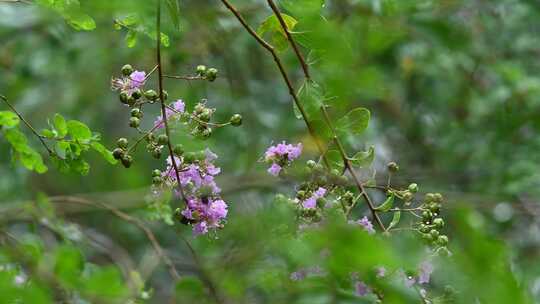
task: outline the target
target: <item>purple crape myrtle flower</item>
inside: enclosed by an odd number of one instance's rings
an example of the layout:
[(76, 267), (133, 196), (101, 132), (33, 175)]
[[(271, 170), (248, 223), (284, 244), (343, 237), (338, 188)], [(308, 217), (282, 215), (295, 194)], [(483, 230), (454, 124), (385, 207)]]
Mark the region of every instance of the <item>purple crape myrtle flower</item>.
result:
[[(170, 107), (172, 108), (166, 108), (165, 113), (167, 117), (167, 121), (174, 117), (177, 117), (178, 114), (180, 114), (184, 113), (185, 109), (185, 103), (181, 100), (179, 99), (171, 104)], [(160, 129), (164, 127), (163, 119), (162, 115), (159, 115), (154, 122), (154, 127), (158, 129)]]
[(270, 146), (266, 151), (264, 157), (264, 161), (271, 163), (271, 167), (267, 170), (271, 175), (278, 176), (284, 166), (287, 166), (291, 164), (291, 162), (299, 157), (302, 151), (302, 146), (301, 142), (296, 145), (288, 144), (284, 141), (283, 142), (273, 146)]
[(363, 227), (366, 232), (368, 232), (368, 234), (374, 234), (375, 232), (375, 230), (372, 223), (371, 222), (365, 215), (364, 217), (356, 221), (349, 221), (348, 223), (352, 225), (358, 225)]
[(386, 272), (387, 272), (386, 268), (382, 266), (378, 267), (377, 266), (376, 273), (376, 277), (378, 278), (382, 278), (386, 276)]
[(361, 297), (366, 295), (370, 292), (370, 288), (362, 281), (357, 281), (354, 286), (355, 292), (356, 295)]
[(176, 171), (175, 173), (170, 156), (167, 160), (167, 169), (161, 174), (168, 182), (172, 186), (176, 185), (178, 182), (182, 185), (187, 202), (186, 206), (180, 213), (193, 224), (193, 233), (196, 235), (206, 234), (213, 229), (214, 230), (222, 227), (228, 213), (228, 205), (220, 196), (221, 189), (217, 185), (214, 179), (222, 170), (213, 163), (218, 156), (208, 149), (205, 152), (205, 159), (201, 161), (189, 164), (183, 164), (181, 158), (175, 156), (175, 162), (183, 169), (179, 173), (180, 182), (176, 180)]
[(434, 268), (431, 262), (427, 261), (425, 261), (420, 264), (419, 268), (418, 283), (421, 284), (427, 284), (430, 282), (430, 278)]
[(316, 203), (318, 199), (323, 198), (327, 191), (325, 188), (321, 187), (320, 187), (314, 192), (313, 192), (312, 196), (302, 202), (302, 206), (307, 209), (312, 209), (316, 207)]
[(130, 74), (130, 76), (128, 77), (116, 78), (112, 78), (111, 83), (111, 88), (114, 90), (118, 90), (126, 92), (130, 95), (135, 89), (139, 89), (144, 86), (146, 78), (146, 72), (142, 71), (135, 71)]

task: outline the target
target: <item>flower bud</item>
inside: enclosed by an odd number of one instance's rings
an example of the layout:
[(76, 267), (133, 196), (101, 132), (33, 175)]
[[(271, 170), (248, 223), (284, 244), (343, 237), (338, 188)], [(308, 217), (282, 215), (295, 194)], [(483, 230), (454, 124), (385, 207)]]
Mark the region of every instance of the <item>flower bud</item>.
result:
[(131, 97), (132, 97), (136, 100), (140, 99), (142, 97), (142, 93), (140, 89), (136, 89), (131, 93)]
[(131, 117), (129, 121), (129, 126), (133, 128), (138, 128), (140, 126), (140, 122), (139, 118), (135, 117)]
[(196, 160), (196, 156), (195, 153), (191, 152), (186, 152), (188, 153), (184, 153), (184, 162), (188, 163), (192, 163)]
[(157, 140), (158, 144), (163, 145), (167, 144), (168, 142), (168, 136), (166, 134), (162, 134), (158, 136)]
[(429, 232), (430, 234), (433, 238), (433, 239), (437, 239), (439, 236), (439, 231), (438, 231), (434, 229), (433, 229)]
[(402, 195), (404, 196), (402, 196), (404, 201), (406, 202), (410, 202), (413, 198), (414, 196), (411, 192), (407, 191)]
[(125, 138), (119, 138), (117, 141), (117, 145), (118, 147), (123, 149), (127, 148), (128, 144), (128, 140)]
[(202, 113), (198, 114), (198, 119), (204, 122), (209, 122), (211, 117), (212, 113), (210, 109), (207, 108), (203, 110)]
[(425, 196), (424, 200), (427, 202), (433, 202), (435, 198), (434, 194), (432, 193), (427, 193)]
[(423, 220), (430, 221), (432, 218), (432, 214), (431, 212), (426, 210), (427, 211), (423, 211), (422, 214), (422, 216)]
[(154, 133), (150, 132), (151, 133), (148, 133), (147, 137), (147, 141), (152, 142), (156, 140)]
[(146, 98), (151, 101), (156, 101), (159, 97), (156, 91), (151, 89), (144, 92), (145, 99)]
[(198, 114), (202, 113), (205, 108), (203, 104), (199, 103), (197, 103), (194, 108), (195, 115), (196, 114)]
[(184, 152), (184, 148), (182, 144), (178, 144), (174, 146), (173, 153), (178, 156), (181, 156)]
[(433, 220), (433, 224), (437, 229), (441, 229), (444, 225), (444, 220), (441, 218), (437, 218)]
[(114, 158), (118, 160), (121, 159), (124, 153), (124, 150), (120, 148), (115, 148), (117, 149), (114, 149), (112, 153)]
[(440, 203), (443, 201), (443, 197), (441, 193), (437, 193), (433, 194), (434, 196), (434, 201)]
[(212, 133), (212, 129), (211, 128), (207, 128), (201, 132), (201, 135), (203, 139), (208, 139), (210, 137)]
[(152, 183), (155, 185), (160, 185), (162, 182), (162, 178), (159, 176), (154, 176), (152, 180)]
[(127, 93), (128, 92), (122, 91), (119, 95), (119, 97), (120, 101), (124, 104), (128, 104), (128, 101), (129, 97)]
[(197, 75), (201, 76), (205, 75), (207, 69), (205, 65), (199, 65), (196, 67), (196, 71)]
[(133, 161), (132, 156), (125, 154), (122, 157), (121, 161), (123, 165), (125, 168), (129, 168), (131, 165)]
[(428, 226), (424, 224), (420, 224), (419, 228), (420, 232), (424, 233), (428, 233), (430, 230), (429, 226)]
[(130, 114), (132, 117), (136, 117), (140, 119), (143, 117), (143, 112), (138, 108), (133, 108), (130, 112)]
[(157, 169), (154, 169), (152, 172), (152, 176), (154, 177), (159, 176), (161, 176), (161, 171)]
[(126, 76), (130, 76), (132, 74), (134, 70), (132, 66), (128, 64), (124, 65), (121, 69), (121, 71), (122, 75)]
[(156, 159), (160, 159), (161, 157), (162, 152), (160, 148), (155, 148), (152, 152), (152, 156)]
[(399, 171), (399, 167), (396, 162), (391, 162), (387, 164), (387, 167), (390, 172), (394, 173), (398, 171)]
[(231, 125), (236, 126), (240, 126), (242, 123), (242, 116), (239, 114), (233, 114), (235, 115), (231, 116), (230, 121)]
[(307, 166), (311, 169), (313, 169), (317, 164), (316, 162), (312, 160), (308, 160), (306, 163)]
[(211, 68), (206, 71), (206, 77), (209, 81), (213, 81), (217, 78), (218, 70), (214, 68)]
[(408, 186), (408, 190), (413, 193), (419, 192), (418, 191), (418, 185), (416, 183), (412, 183)]
[(442, 246), (446, 246), (448, 244), (448, 240), (449, 241), (447, 236), (445, 235), (440, 235), (437, 239), (437, 241), (438, 245)]

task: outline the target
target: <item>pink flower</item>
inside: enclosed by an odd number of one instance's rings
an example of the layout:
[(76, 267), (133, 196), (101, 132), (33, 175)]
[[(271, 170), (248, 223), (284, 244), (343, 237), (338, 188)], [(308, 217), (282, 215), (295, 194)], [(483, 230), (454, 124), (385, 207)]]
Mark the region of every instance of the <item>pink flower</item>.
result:
[(316, 198), (312, 196), (312, 197), (309, 198), (305, 200), (302, 204), (303, 207), (307, 209), (312, 209), (316, 207)]
[(131, 81), (130, 80), (130, 85), (132, 89), (140, 88), (140, 87), (144, 85), (146, 78), (146, 73), (143, 71), (135, 71), (131, 73), (129, 77)]
[[(179, 114), (184, 113), (185, 109), (185, 103), (181, 100), (180, 99), (175, 102), (174, 102), (170, 105), (174, 110), (167, 108), (165, 109), (165, 113), (168, 121), (174, 117)], [(154, 127), (158, 129), (160, 129), (164, 127), (163, 119), (162, 115), (159, 115), (154, 122)]]
[(369, 287), (363, 282), (361, 281), (359, 281), (355, 283), (355, 294), (358, 296), (363, 296), (367, 295), (369, 291)]
[(368, 233), (368, 234), (372, 234), (376, 232), (375, 231), (374, 228), (372, 224), (366, 216), (364, 216), (364, 217), (356, 222), (356, 223), (364, 228)]
[(274, 176), (278, 176), (282, 168), (282, 167), (275, 163), (274, 162), (268, 170), (267, 170), (270, 174)]
[(428, 261), (425, 261), (420, 264), (419, 270), (418, 281), (419, 284), (425, 284), (429, 283), (430, 279), (430, 277), (434, 269), (432, 264)]

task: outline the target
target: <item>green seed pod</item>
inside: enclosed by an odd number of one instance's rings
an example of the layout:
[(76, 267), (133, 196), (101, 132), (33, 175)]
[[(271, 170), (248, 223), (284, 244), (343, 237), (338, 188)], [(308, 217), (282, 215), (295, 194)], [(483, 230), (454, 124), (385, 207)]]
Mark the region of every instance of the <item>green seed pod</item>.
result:
[(437, 239), (437, 241), (438, 245), (442, 246), (446, 246), (447, 245), (449, 240), (447, 236), (445, 235), (440, 235)]
[(160, 175), (162, 174), (160, 170), (156, 169), (155, 168), (152, 172), (152, 176), (154, 177), (158, 176), (162, 176)]
[(133, 108), (130, 112), (130, 114), (132, 117), (136, 117), (140, 119), (143, 117), (143, 112), (138, 108)]
[(205, 75), (207, 69), (205, 65), (199, 65), (196, 67), (196, 71), (197, 75), (201, 76)]
[(159, 97), (156, 91), (151, 89), (144, 92), (145, 99), (146, 98), (151, 101), (156, 101)]
[(218, 70), (214, 68), (211, 68), (206, 71), (206, 77), (209, 81), (213, 81), (217, 78), (218, 72)]
[(184, 152), (184, 148), (182, 144), (178, 144), (174, 146), (173, 153), (178, 156), (181, 156)]
[(133, 72), (134, 70), (132, 66), (128, 64), (124, 65), (121, 69), (121, 71), (122, 75), (126, 76), (130, 76)]
[(419, 188), (418, 190), (418, 185), (416, 183), (412, 183), (408, 186), (408, 190), (412, 193), (414, 193), (418, 192)]
[(230, 118), (230, 122), (232, 126), (240, 126), (242, 123), (242, 116), (239, 114), (235, 114)]
[(154, 176), (152, 180), (152, 183), (155, 185), (160, 185), (162, 182), (162, 178), (158, 176)]
[(114, 158), (118, 160), (121, 159), (124, 154), (124, 150), (120, 148), (115, 148), (117, 149), (114, 149), (112, 153)]
[(160, 159), (161, 157), (162, 152), (160, 148), (157, 148), (152, 151), (152, 156), (156, 159)]
[(187, 163), (193, 163), (196, 159), (196, 154), (193, 152), (186, 152), (188, 153), (184, 153), (184, 161)]
[(120, 101), (124, 104), (128, 104), (128, 101), (129, 97), (127, 93), (128, 92), (122, 91), (119, 95), (119, 97)]
[(387, 164), (387, 167), (390, 172), (394, 173), (399, 171), (399, 167), (396, 162), (391, 162)]
[(166, 134), (162, 134), (158, 136), (157, 140), (158, 144), (163, 145), (167, 144), (168, 142), (168, 136)]
[(433, 193), (427, 193), (425, 196), (425, 201), (428, 202), (433, 202), (435, 199), (435, 197)]
[(438, 229), (440, 229), (444, 227), (444, 223), (445, 224), (443, 219), (441, 218), (435, 218), (433, 221), (433, 225)]
[(138, 128), (140, 126), (140, 122), (139, 118), (135, 117), (131, 117), (129, 121), (129, 126), (133, 128)]
[(119, 138), (117, 141), (117, 146), (120, 148), (124, 149), (128, 147), (128, 140), (125, 138)]
[(135, 89), (131, 94), (132, 97), (136, 100), (140, 99), (142, 97), (142, 93), (140, 89)]
[(125, 154), (124, 154), (121, 160), (122, 163), (125, 168), (129, 168), (131, 165), (133, 161), (133, 160), (132, 156)]

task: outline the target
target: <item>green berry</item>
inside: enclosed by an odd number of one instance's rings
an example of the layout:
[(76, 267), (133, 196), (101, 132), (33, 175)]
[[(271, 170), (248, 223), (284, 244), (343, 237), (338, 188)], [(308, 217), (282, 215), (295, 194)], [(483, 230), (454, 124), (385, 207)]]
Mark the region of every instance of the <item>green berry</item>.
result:
[(416, 183), (412, 183), (408, 186), (408, 190), (413, 193), (419, 192), (418, 191), (418, 185)]
[(213, 81), (217, 78), (218, 70), (214, 68), (211, 68), (206, 71), (206, 77), (209, 81)]
[(124, 150), (120, 148), (115, 148), (117, 149), (114, 149), (112, 153), (114, 158), (118, 160), (121, 159), (124, 154)]
[(184, 148), (182, 144), (177, 144), (173, 149), (173, 153), (178, 156), (181, 156), (184, 152)]
[(124, 154), (121, 160), (122, 163), (125, 168), (129, 168), (131, 165), (133, 161), (132, 157), (130, 155)]
[(154, 169), (152, 172), (152, 176), (154, 177), (159, 176), (161, 176), (161, 171), (157, 169)]
[(145, 99), (146, 98), (151, 101), (156, 101), (159, 97), (156, 91), (151, 89), (144, 92)]
[(168, 142), (168, 136), (166, 134), (162, 134), (158, 136), (157, 140), (158, 144), (163, 145), (167, 144)]
[(117, 145), (118, 147), (123, 149), (127, 148), (128, 144), (128, 140), (125, 138), (119, 138), (117, 141)]
[(207, 69), (206, 66), (202, 65), (198, 65), (196, 68), (196, 71), (197, 75), (201, 76), (205, 75)]
[(131, 94), (132, 97), (137, 100), (141, 98), (142, 97), (142, 93), (140, 89), (135, 89)]
[(159, 176), (154, 176), (152, 180), (153, 184), (156, 185), (160, 185), (162, 182), (162, 178)]
[(133, 128), (138, 128), (140, 125), (140, 119), (136, 117), (131, 117), (129, 121), (129, 126)]
[(242, 116), (239, 114), (233, 114), (235, 115), (231, 116), (230, 121), (231, 125), (236, 126), (240, 126), (242, 123)]
[(124, 104), (128, 104), (128, 101), (129, 97), (127, 93), (127, 92), (122, 91), (119, 95), (119, 97), (120, 101)]
[(394, 173), (398, 171), (399, 171), (399, 167), (396, 162), (391, 162), (387, 164), (387, 167), (390, 172)]
[(128, 64), (124, 65), (121, 69), (121, 71), (122, 75), (126, 76), (130, 76), (133, 72), (134, 70), (132, 66)]

